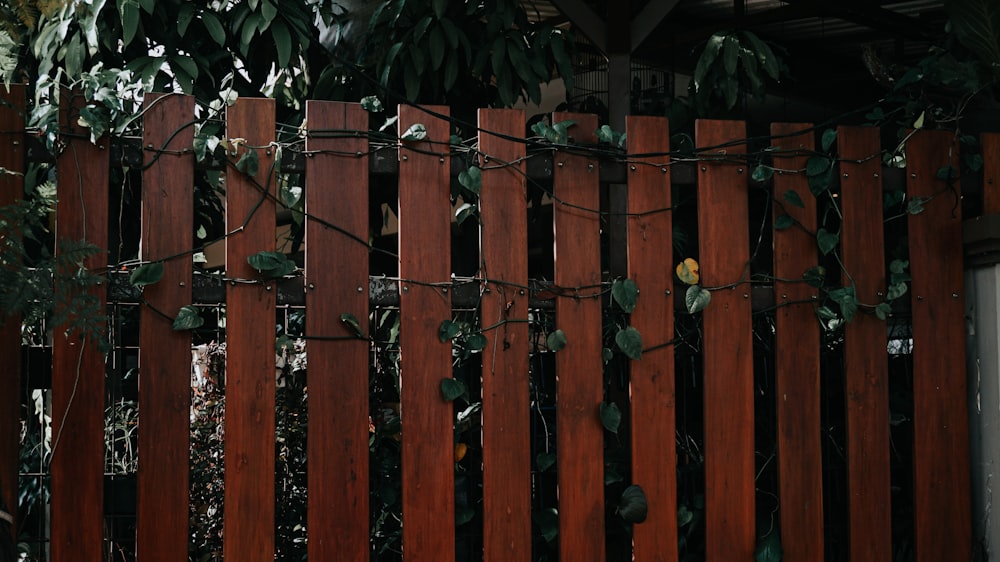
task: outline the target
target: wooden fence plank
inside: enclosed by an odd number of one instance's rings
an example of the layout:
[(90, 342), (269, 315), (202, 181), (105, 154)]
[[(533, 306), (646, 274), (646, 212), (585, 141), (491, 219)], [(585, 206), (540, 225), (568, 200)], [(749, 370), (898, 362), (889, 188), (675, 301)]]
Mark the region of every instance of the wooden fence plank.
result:
[[(105, 360), (98, 342), (91, 338), (81, 338), (78, 330), (67, 336), (65, 325), (53, 328), (52, 418), (53, 450), (51, 461), (51, 554), (54, 562), (101, 559), (103, 530), (104, 404)], [(60, 107), (60, 128), (63, 141), (67, 144), (57, 158), (57, 211), (56, 240), (70, 242), (87, 241), (103, 250), (83, 263), (85, 267), (102, 275), (107, 264), (108, 224), (109, 153), (105, 137), (96, 144), (89, 142), (89, 131), (78, 126), (77, 118), (84, 96), (63, 91)], [(103, 314), (106, 300), (105, 284), (90, 289), (97, 300), (96, 313)], [(66, 284), (57, 284), (56, 292), (74, 292), (80, 290)], [(63, 253), (57, 242), (56, 255)]]
[[(564, 331), (567, 342), (565, 348), (556, 354), (557, 392), (557, 448), (560, 560), (578, 562), (605, 560), (603, 433), (599, 412), (603, 400), (602, 345), (602, 307), (600, 298), (602, 277), (600, 256), (599, 185), (597, 162), (584, 155), (561, 151), (555, 155), (554, 190), (555, 283), (559, 287), (578, 288), (579, 299), (566, 295), (556, 301), (556, 327)], [(583, 114), (555, 113), (552, 122), (576, 121), (569, 134), (578, 143), (595, 143), (596, 116)]]
[[(259, 284), (229, 283), (226, 294), (227, 328), (225, 435), (224, 527), (223, 550), (225, 559), (252, 562), (274, 561), (275, 391), (275, 342), (274, 319), (276, 305), (274, 281)], [(275, 104), (273, 99), (242, 98), (227, 110), (226, 137), (246, 139), (248, 146), (239, 147), (241, 156), (248, 150), (256, 150), (258, 157), (258, 172), (254, 178), (230, 166), (226, 179), (226, 222), (228, 231), (246, 226), (226, 239), (226, 273), (229, 278), (255, 280), (258, 276), (247, 259), (260, 251), (275, 251), (275, 188), (271, 168), (273, 161), (270, 149), (252, 148), (266, 146), (273, 140), (275, 128)]]
[[(778, 173), (773, 176), (774, 188), (774, 216), (789, 215), (803, 228), (774, 229), (774, 293), (778, 308), (775, 315), (775, 381), (781, 540), (785, 558), (789, 560), (808, 560), (822, 558), (824, 550), (820, 378), (820, 335), (814, 307), (817, 289), (799, 281), (804, 272), (818, 264), (816, 241), (812, 234), (817, 228), (816, 199), (811, 195), (805, 174)], [(811, 124), (777, 123), (771, 125), (772, 145), (780, 150), (773, 153), (773, 166), (780, 169), (800, 170), (805, 168), (808, 153), (815, 148)], [(789, 191), (796, 193), (804, 204), (803, 208), (790, 204), (783, 194)]]
[[(0, 401), (0, 502), (15, 519), (15, 524), (10, 527), (16, 537), (17, 522), (20, 418), (21, 346), (21, 319), (18, 314), (5, 319), (0, 315), (0, 357), (5, 357), (5, 368), (0, 375), (0, 387), (7, 389)], [(0, 89), (0, 132), (5, 140), (0, 143), (0, 167), (15, 173), (0, 173), (0, 207), (12, 204), (21, 199), (24, 192), (24, 178), (22, 174), (26, 171), (24, 143), (25, 139), (24, 131), (26, 102), (25, 85), (12, 85), (10, 91)]]
[[(907, 142), (907, 189), (910, 200), (934, 197), (925, 203), (925, 211), (908, 218), (910, 270), (912, 275), (914, 422), (914, 472), (915, 550), (917, 562), (971, 559), (970, 471), (966, 379), (964, 290), (960, 188), (957, 176), (960, 160), (953, 134), (947, 131), (921, 131)], [(955, 178), (952, 183), (937, 178), (939, 170), (953, 165)]]
[(525, 145), (486, 132), (495, 132), (513, 137), (523, 134), (525, 121), (524, 110), (493, 110), (479, 111), (480, 149), (484, 155), (480, 202), (482, 273), (488, 280), (481, 306), (482, 324), (488, 343), (483, 352), (482, 388), (483, 404), (482, 410), (484, 562), (502, 562), (531, 559), (531, 471), (529, 370), (528, 313), (528, 296), (524, 288), (528, 284), (526, 185), (524, 166)]
[[(887, 342), (885, 322), (870, 314), (858, 313), (845, 329), (845, 388), (848, 470), (849, 548), (851, 561), (891, 560), (891, 517)], [(860, 127), (838, 127), (837, 134), (840, 164), (843, 223), (841, 235), (842, 260), (848, 277), (842, 280), (847, 285), (853, 280), (858, 300), (866, 304), (877, 303), (884, 299), (885, 283), (882, 214), (881, 161), (870, 157), (880, 153), (879, 129)]]
[[(320, 338), (352, 336), (340, 319), (345, 312), (352, 315), (367, 327), (369, 263), (368, 247), (362, 242), (368, 240), (368, 148), (365, 136), (323, 135), (323, 131), (367, 130), (369, 114), (358, 104), (307, 101), (306, 116), (311, 132), (306, 141), (306, 150), (316, 155), (306, 161), (306, 211), (317, 220), (307, 221), (305, 251), (307, 286), (306, 335)], [(365, 560), (369, 557), (368, 393), (369, 369), (368, 344), (364, 339), (312, 340), (308, 342), (309, 371), (308, 508), (309, 558), (317, 561)], [(353, 239), (323, 223), (334, 224), (357, 238)]]
[(189, 477), (189, 451), (191, 386), (190, 378), (178, 375), (190, 370), (190, 332), (173, 330), (171, 321), (161, 315), (174, 317), (182, 307), (191, 303), (192, 260), (188, 252), (193, 246), (194, 194), (194, 155), (188, 152), (159, 154), (159, 149), (179, 151), (192, 146), (194, 134), (190, 122), (194, 114), (194, 98), (190, 96), (147, 94), (144, 100), (143, 145), (154, 149), (146, 151), (142, 183), (142, 260), (147, 261), (165, 260), (162, 280), (143, 289), (146, 305), (140, 312), (140, 366), (138, 446), (141, 461), (138, 468), (136, 549), (139, 562), (187, 560)]
[[(712, 292), (711, 302), (703, 313), (704, 342), (703, 346), (706, 507), (705, 512), (707, 561), (725, 562), (752, 559), (755, 542), (754, 419), (752, 326), (749, 285), (740, 284)], [(704, 286), (723, 286), (747, 280), (749, 256), (749, 232), (747, 182), (749, 175), (746, 164), (720, 160), (703, 160), (699, 166), (698, 203), (701, 279)], [(700, 120), (695, 123), (697, 147), (714, 147), (727, 143), (724, 148), (710, 148), (702, 153), (704, 157), (745, 153), (745, 145), (728, 143), (745, 137), (745, 123), (734, 121)]]
[[(678, 559), (677, 529), (675, 415), (674, 346), (665, 344), (674, 338), (673, 316), (674, 292), (671, 267), (664, 267), (664, 257), (672, 255), (672, 221), (669, 209), (671, 205), (669, 156), (652, 156), (638, 159), (628, 181), (628, 277), (637, 284), (641, 294), (629, 322), (641, 334), (646, 351), (639, 360), (632, 360), (630, 367), (632, 483), (640, 485), (646, 494), (649, 508), (646, 521), (633, 527), (634, 561), (639, 562), (670, 562)], [(669, 121), (664, 118), (628, 116), (626, 122), (629, 154), (669, 153)]]
[(983, 159), (983, 180), (982, 184), (983, 194), (983, 205), (982, 214), (987, 215), (1000, 213), (1000, 133), (982, 133), (981, 138), (981, 152)]
[[(404, 143), (400, 151), (399, 204), (399, 272), (401, 280), (400, 310), (402, 459), (403, 549), (406, 562), (451, 562), (455, 556), (453, 404), (443, 399), (441, 381), (452, 376), (451, 359), (451, 342), (441, 342), (438, 335), (441, 323), (452, 316), (449, 289), (421, 284), (447, 282), (450, 278), (450, 176), (448, 152), (449, 126), (447, 120), (432, 117), (415, 107), (399, 106), (400, 134), (418, 122), (426, 126), (426, 141)], [(449, 111), (446, 107), (433, 106), (426, 108), (446, 117)]]

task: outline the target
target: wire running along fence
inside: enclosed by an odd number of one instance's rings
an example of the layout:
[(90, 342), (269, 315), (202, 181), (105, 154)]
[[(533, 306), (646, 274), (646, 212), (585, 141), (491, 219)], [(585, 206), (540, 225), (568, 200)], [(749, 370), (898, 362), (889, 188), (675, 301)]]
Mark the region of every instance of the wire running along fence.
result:
[[(628, 117), (622, 175), (628, 190), (625, 239), (609, 240), (601, 177), (608, 150), (598, 146), (594, 115), (553, 114), (552, 124), (574, 122), (565, 144), (546, 145), (548, 215), (540, 214), (526, 167), (525, 114), (518, 110), (480, 110), (478, 140), (463, 179), (452, 178), (454, 151), (447, 108), (399, 108), (397, 248), (382, 252), (399, 260), (394, 276), (372, 277), (370, 149), (367, 112), (358, 104), (308, 101), (304, 147), (304, 268), (288, 270), (276, 251), (275, 224), (284, 202), (276, 185), (275, 101), (242, 98), (227, 110), (225, 138), (236, 139), (225, 172), (225, 270), (210, 281), (225, 294), (224, 470), (222, 557), (235, 561), (274, 560), (277, 512), (285, 508), (275, 484), (275, 441), (287, 435), (276, 415), (275, 312), (294, 299), (305, 313), (300, 335), (308, 352), (304, 548), (313, 560), (361, 560), (374, 557), (372, 527), (380, 509), (372, 431), (385, 410), (401, 419), (398, 447), (402, 559), (452, 561), (468, 522), (481, 526), (474, 550), (485, 560), (602, 560), (615, 557), (607, 544), (612, 519), (635, 561), (674, 560), (697, 539), (706, 561), (746, 560), (779, 542), (786, 560), (817, 559), (845, 536), (840, 552), (851, 560), (890, 560), (898, 546), (891, 405), (887, 315), (909, 316), (911, 448), (912, 548), (918, 560), (971, 559), (960, 205), (953, 177), (938, 172), (954, 166), (953, 137), (947, 132), (919, 131), (907, 141), (905, 195), (921, 207), (904, 214), (911, 298), (887, 297), (904, 270), (886, 266), (883, 167), (878, 128), (843, 126), (836, 130), (837, 155), (816, 147), (811, 124), (773, 124), (764, 166), (751, 161), (745, 122), (702, 120), (695, 127), (696, 151), (681, 160), (671, 153), (669, 123), (661, 117)], [(185, 560), (189, 555), (192, 438), (191, 331), (174, 329), (192, 319), (195, 235), (193, 98), (148, 95), (143, 116), (140, 263), (163, 268), (139, 295), (136, 560)], [(54, 329), (52, 341), (51, 560), (98, 560), (104, 556), (105, 351)], [(67, 134), (55, 163), (58, 178), (57, 237), (108, 247), (110, 145)], [(473, 276), (454, 276), (455, 182), (473, 187), (478, 227), (473, 229)], [(396, 330), (397, 404), (370, 403), (383, 330)], [(531, 276), (529, 217), (552, 226), (551, 282)], [(23, 117), (5, 108), (3, 168), (24, 170)], [(10, 392), (0, 424), (4, 459), (17, 459), (20, 392)], [(456, 414), (479, 434), (462, 438), (478, 450), (457, 475)], [(641, 486), (647, 510), (641, 523), (617, 520), (637, 503), (619, 498), (625, 483)], [(684, 273), (672, 267), (679, 224), (693, 227), (685, 257), (698, 256)], [(11, 319), (0, 334), (4, 357), (20, 357), (21, 328)], [(602, 266), (609, 252), (627, 252), (627, 273), (615, 279)], [(3, 460), (4, 499), (14, 505), (16, 468)], [(20, 176), (4, 175), (3, 204), (20, 198)], [(829, 418), (839, 421), (843, 449), (830, 448)], [(109, 261), (100, 253), (84, 265), (104, 276)], [(3, 385), (17, 390), (20, 369), (6, 369)], [(832, 451), (842, 455), (842, 478), (831, 478)], [(109, 287), (101, 282), (88, 290), (105, 306)], [(475, 501), (455, 502), (468, 491), (466, 470), (472, 474)], [(676, 187), (679, 161), (692, 182)], [(610, 462), (608, 442), (626, 461)], [(62, 127), (72, 134), (77, 123), (65, 115)], [(399, 321), (386, 323), (386, 302)], [(553, 394), (541, 414), (540, 393)]]

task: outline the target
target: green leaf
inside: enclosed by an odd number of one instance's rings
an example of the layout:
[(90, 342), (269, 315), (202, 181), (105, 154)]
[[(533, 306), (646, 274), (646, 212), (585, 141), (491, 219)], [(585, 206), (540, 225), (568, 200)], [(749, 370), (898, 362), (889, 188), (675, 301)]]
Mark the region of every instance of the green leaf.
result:
[(842, 316), (849, 323), (856, 314), (858, 303), (855, 290), (853, 286), (846, 286), (829, 292), (829, 297), (840, 306)]
[(953, 166), (944, 166), (938, 169), (936, 173), (936, 178), (940, 180), (949, 181), (958, 178), (958, 170)]
[(533, 517), (533, 521), (538, 527), (541, 535), (546, 542), (550, 543), (557, 538), (559, 533), (558, 512), (555, 507), (534, 512)]
[(825, 306), (821, 306), (816, 309), (817, 317), (821, 320), (827, 321), (837, 319), (838, 317), (829, 307)]
[(959, 42), (972, 51), (987, 65), (996, 68), (1000, 63), (1000, 10), (994, 0), (950, 0), (944, 3), (944, 7), (950, 17), (950, 23)]
[(279, 278), (292, 273), (298, 268), (284, 253), (269, 251), (262, 251), (248, 257), (247, 260), (249, 264), (260, 273), (263, 278)]
[(822, 287), (825, 281), (826, 271), (825, 267), (817, 265), (807, 270), (803, 274), (803, 278), (808, 285), (817, 288)]
[(891, 314), (892, 309), (891, 305), (887, 302), (883, 302), (878, 304), (875, 308), (875, 315), (881, 320), (886, 320)]
[(765, 43), (755, 34), (749, 31), (743, 31), (742, 33), (749, 41), (754, 51), (761, 66), (770, 77), (774, 80), (779, 80), (780, 74), (780, 64), (778, 59), (769, 46)]
[(613, 357), (613, 353), (611, 349), (603, 346), (602, 351), (602, 363), (606, 365), (610, 362)]
[(349, 327), (352, 332), (356, 337), (364, 339), (366, 338), (363, 330), (357, 318), (353, 314), (347, 313), (342, 313), (340, 318), (342, 323)]
[(740, 45), (739, 41), (735, 35), (727, 35), (724, 40), (723, 45), (723, 67), (727, 75), (732, 76), (736, 75)]
[(833, 182), (835, 171), (834, 167), (830, 166), (826, 171), (815, 176), (808, 176), (807, 180), (811, 193), (817, 197), (830, 188)]
[(812, 156), (807, 160), (806, 167), (806, 174), (810, 177), (818, 176), (825, 173), (832, 167), (832, 161), (830, 158), (823, 156)]
[(615, 341), (617, 345), (628, 358), (635, 360), (640, 360), (643, 348), (641, 334), (636, 328), (629, 326), (618, 331), (615, 337)]
[(905, 282), (896, 283), (890, 284), (887, 290), (886, 299), (887, 301), (891, 301), (900, 298), (908, 292), (908, 286)]
[(360, 103), (361, 103), (362, 108), (369, 112), (376, 113), (380, 113), (385, 109), (380, 99), (377, 96), (371, 95), (362, 98)]
[(240, 157), (235, 166), (237, 170), (250, 177), (254, 177), (258, 174), (259, 168), (259, 157), (255, 149), (249, 149)]
[(462, 381), (452, 378), (445, 378), (441, 380), (440, 386), (443, 398), (447, 401), (452, 401), (466, 394), (467, 390), (465, 385)]
[(428, 46), (432, 69), (436, 70), (440, 69), (444, 60), (445, 50), (445, 40), (441, 26), (434, 26), (429, 34), (428, 41)]
[(829, 152), (832, 146), (836, 139), (837, 133), (835, 129), (826, 129), (823, 133), (821, 139), (821, 147), (824, 152)]
[[(139, 23), (139, 5), (137, 0), (118, 0), (118, 7), (122, 23), (122, 39), (125, 46), (129, 45), (135, 36)], [(179, 34), (183, 36), (182, 30)]]
[(201, 13), (201, 19), (206, 30), (214, 41), (220, 46), (224, 45), (226, 38), (226, 33), (218, 17), (212, 12), (205, 11)]
[(472, 166), (460, 172), (458, 178), (460, 184), (465, 188), (474, 194), (479, 195), (481, 191), (482, 182), (481, 169), (474, 166)]
[(461, 332), (461, 325), (451, 320), (444, 320), (439, 327), (439, 338), (442, 343), (450, 340), (456, 336)]
[(751, 177), (752, 181), (759, 183), (764, 183), (768, 181), (773, 177), (774, 171), (771, 167), (763, 165), (758, 165), (753, 171)]
[(184, 3), (180, 8), (178, 14), (177, 30), (180, 36), (184, 36), (191, 21), (193, 19), (195, 6), (190, 3)]
[(536, 457), (536, 467), (539, 472), (543, 472), (554, 465), (556, 461), (556, 455), (550, 452), (540, 452)]
[(567, 343), (567, 339), (565, 333), (560, 329), (556, 329), (547, 336), (546, 341), (547, 347), (551, 350), (557, 352), (563, 349)]
[(448, 0), (432, 0), (432, 8), (437, 19), (443, 18), (447, 9), (448, 4)]
[(705, 48), (698, 59), (693, 76), (693, 81), (694, 89), (696, 93), (702, 88), (709, 69), (717, 58), (719, 54), (726, 37), (726, 33), (718, 32), (711, 36)]
[(488, 344), (488, 340), (485, 335), (479, 332), (470, 334), (465, 343), (467, 349), (471, 351), (482, 351)]
[(817, 243), (818, 247), (823, 255), (827, 255), (836, 247), (839, 242), (839, 234), (830, 232), (823, 228), (820, 228), (816, 235)]
[(420, 123), (415, 123), (408, 128), (399, 138), (404, 142), (415, 142), (425, 140), (427, 136), (427, 131), (425, 126)]
[(775, 218), (774, 226), (775, 230), (785, 230), (793, 226), (795, 223), (794, 219), (788, 214), (781, 214)]
[(192, 305), (188, 305), (181, 308), (173, 322), (172, 329), (177, 331), (188, 330), (192, 330), (202, 326), (204, 324), (204, 320), (199, 313), (198, 308)]
[(624, 312), (631, 313), (635, 308), (639, 292), (637, 286), (633, 280), (628, 279), (622, 280), (615, 280), (612, 285), (611, 292), (612, 297), (618, 304)]
[(790, 189), (786, 191), (783, 195), (783, 200), (788, 203), (796, 207), (801, 208), (805, 208), (805, 205), (799, 194), (795, 191)]
[(280, 68), (287, 68), (291, 59), (292, 49), (292, 39), (286, 24), (280, 20), (274, 20), (271, 26), (271, 34), (274, 41), (277, 55), (276, 65)]
[(760, 541), (755, 550), (753, 559), (757, 562), (778, 562), (782, 561), (783, 551), (777, 532), (772, 532)]
[(646, 520), (648, 511), (648, 505), (647, 498), (641, 486), (633, 484), (627, 487), (622, 493), (618, 507), (618, 514), (629, 524), (641, 523)]
[(154, 284), (161, 280), (164, 272), (163, 262), (153, 262), (144, 264), (134, 270), (130, 275), (129, 282), (134, 287), (144, 286)]
[(476, 513), (475, 509), (467, 505), (463, 505), (455, 507), (456, 526), (463, 525), (473, 520)]
[(921, 213), (925, 210), (924, 205), (927, 199), (922, 197), (915, 197), (910, 199), (907, 205), (907, 212), (912, 215), (916, 215)]
[(694, 314), (704, 309), (710, 303), (711, 295), (709, 291), (697, 285), (691, 285), (688, 289), (685, 295), (685, 304), (689, 313)]
[(622, 417), (621, 412), (616, 403), (610, 403), (602, 402), (600, 408), (600, 416), (603, 427), (610, 432), (617, 435), (621, 423)]

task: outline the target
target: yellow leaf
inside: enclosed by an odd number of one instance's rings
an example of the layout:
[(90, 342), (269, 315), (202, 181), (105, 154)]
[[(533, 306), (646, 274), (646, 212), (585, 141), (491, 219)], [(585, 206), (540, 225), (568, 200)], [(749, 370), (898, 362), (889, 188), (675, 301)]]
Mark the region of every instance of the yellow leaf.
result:
[(466, 444), (460, 442), (455, 445), (454, 458), (455, 462), (459, 462), (465, 457), (468, 448)]
[(690, 285), (698, 284), (700, 279), (698, 262), (692, 258), (686, 258), (683, 262), (679, 263), (676, 268), (676, 273), (679, 279), (684, 283)]

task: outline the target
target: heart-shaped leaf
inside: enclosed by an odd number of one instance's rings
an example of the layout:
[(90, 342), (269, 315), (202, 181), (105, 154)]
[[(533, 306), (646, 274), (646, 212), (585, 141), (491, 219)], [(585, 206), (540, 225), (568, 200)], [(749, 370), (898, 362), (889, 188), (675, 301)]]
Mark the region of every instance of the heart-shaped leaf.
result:
[(140, 266), (131, 273), (129, 279), (130, 284), (134, 287), (144, 286), (154, 284), (161, 280), (164, 271), (163, 262), (152, 262)]
[(697, 285), (691, 285), (688, 289), (685, 295), (685, 304), (688, 312), (693, 314), (702, 310), (708, 305), (711, 299), (711, 295), (709, 291)]
[(640, 360), (642, 353), (642, 341), (640, 332), (632, 326), (627, 327), (618, 331), (615, 337), (616, 343), (625, 355), (631, 359), (636, 360)]
[(636, 305), (638, 294), (638, 289), (634, 281), (630, 279), (616, 280), (612, 285), (611, 293), (613, 298), (626, 313), (631, 313)]

